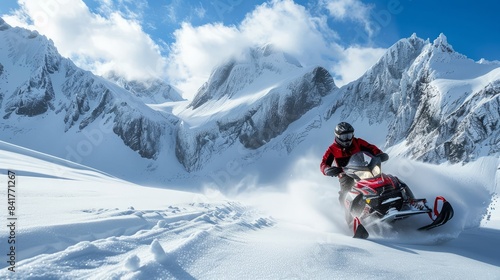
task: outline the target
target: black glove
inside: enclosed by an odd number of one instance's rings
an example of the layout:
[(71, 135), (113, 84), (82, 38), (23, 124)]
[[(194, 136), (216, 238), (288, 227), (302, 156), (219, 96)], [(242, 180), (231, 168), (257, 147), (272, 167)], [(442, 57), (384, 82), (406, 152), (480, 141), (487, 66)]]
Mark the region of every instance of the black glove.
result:
[(329, 176), (336, 177), (341, 173), (343, 172), (343, 169), (339, 167), (333, 166), (325, 169), (325, 174)]
[(388, 160), (389, 159), (389, 155), (387, 153), (383, 153), (383, 152), (381, 153), (376, 155), (376, 157), (380, 158), (381, 162), (384, 162)]

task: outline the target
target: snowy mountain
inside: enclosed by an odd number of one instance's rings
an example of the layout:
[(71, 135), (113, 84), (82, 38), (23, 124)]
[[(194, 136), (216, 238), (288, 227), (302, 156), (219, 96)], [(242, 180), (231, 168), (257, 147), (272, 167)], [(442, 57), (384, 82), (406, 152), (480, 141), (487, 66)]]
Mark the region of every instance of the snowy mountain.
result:
[[(296, 59), (270, 45), (252, 48), (215, 68), (210, 77), (191, 101), (182, 101), (177, 91), (161, 81), (128, 81), (112, 75), (108, 80), (77, 68), (72, 62), (60, 56), (51, 42), (34, 31), (12, 28), (2, 21), (0, 30), (0, 83), (2, 140), (84, 164), (129, 180), (144, 180), (161, 184), (174, 181), (182, 185), (186, 178), (214, 183), (220, 188), (245, 180), (247, 173), (261, 174), (271, 165), (279, 175), (290, 169), (289, 155), (313, 153), (320, 159), (324, 148), (331, 142), (333, 126), (345, 119), (355, 125), (357, 134), (388, 150), (393, 154), (435, 163), (473, 161), (484, 156), (499, 154), (499, 82), (500, 64), (496, 62), (475, 62), (454, 51), (444, 35), (431, 42), (412, 36), (395, 43), (380, 60), (359, 79), (341, 88), (336, 87), (331, 74), (322, 66), (304, 67)], [(119, 158), (128, 164), (118, 167), (114, 161)], [(273, 176), (258, 176), (261, 180)]]
[(245, 57), (238, 60), (234, 59), (216, 68), (212, 73), (207, 83), (202, 86), (188, 108), (178, 115), (185, 121), (181, 126), (176, 141), (176, 151), (177, 157), (187, 170), (195, 170), (201, 168), (201, 163), (207, 162), (212, 156), (239, 142), (243, 149), (250, 151), (255, 150), (265, 145), (272, 139), (282, 134), (292, 123), (300, 118), (309, 111), (322, 103), (322, 99), (336, 88), (332, 77), (326, 69), (320, 67), (304, 69), (299, 62), (285, 53), (275, 50), (270, 44), (261, 48), (251, 49)]
[[(177, 92), (169, 86), (157, 81), (143, 83), (136, 81), (127, 81), (115, 76), (108, 77), (112, 82), (77, 68), (72, 62), (60, 56), (51, 42), (34, 31), (11, 27), (2, 21), (2, 79), (1, 84), (4, 114), (2, 139), (17, 144), (94, 167), (128, 179), (142, 177), (158, 181), (170, 180), (182, 176), (187, 171), (199, 170), (212, 156), (226, 151), (230, 147), (251, 153), (285, 131), (289, 125), (320, 104), (322, 99), (336, 88), (332, 78), (326, 69), (319, 67), (305, 68), (295, 59), (270, 45), (249, 50), (241, 56), (218, 67), (190, 104), (181, 101)], [(118, 170), (110, 160), (114, 158), (123, 158), (130, 162), (128, 168)]]
[(500, 64), (496, 63), (487, 64), (475, 62), (454, 51), (442, 33), (434, 42), (425, 41), (414, 35), (407, 39), (403, 39), (393, 45), (381, 59), (359, 79), (340, 89), (342, 97), (332, 105), (328, 116), (338, 110), (342, 110), (342, 118), (353, 120), (366, 117), (370, 123), (378, 123), (387, 122), (389, 127), (387, 137), (386, 148), (402, 142), (406, 145), (403, 155), (429, 162), (467, 162), (486, 155), (497, 155), (500, 151), (500, 131), (497, 126), (500, 115)]
[[(175, 116), (155, 111), (146, 105), (144, 101), (152, 101), (150, 96), (160, 97), (157, 93), (166, 94), (160, 101), (171, 100), (180, 100), (180, 96), (169, 86), (155, 81), (147, 86), (134, 82), (125, 83), (126, 88), (133, 89), (132, 93), (112, 82), (76, 67), (71, 61), (60, 56), (51, 41), (34, 31), (11, 27), (2, 20), (0, 24), (0, 61), (1, 65), (0, 86), (0, 104), (3, 118), (1, 122), (2, 132), (2, 139), (77, 162), (89, 164), (101, 169), (111, 171), (113, 166), (108, 159), (121, 158), (130, 162), (129, 170), (138, 167), (133, 162), (146, 161), (141, 168), (145, 168), (147, 161), (157, 159), (161, 149), (167, 153), (179, 120)], [(173, 157), (173, 147), (169, 150)]]
[(199, 107), (208, 101), (215, 100), (219, 100), (223, 98), (234, 99), (240, 96), (260, 91), (276, 84), (279, 80), (295, 73), (302, 69), (302, 65), (294, 58), (287, 54), (275, 49), (274, 45), (265, 45), (264, 47), (252, 49), (238, 58), (234, 58), (215, 68), (208, 81), (199, 89), (197, 94), (189, 106), (195, 109)]
[(120, 76), (115, 73), (109, 73), (104, 77), (107, 79), (115, 82), (116, 84), (130, 92), (135, 96), (140, 98), (144, 103), (149, 104), (159, 104), (167, 102), (173, 102), (180, 101), (184, 100), (176, 89), (162, 80), (160, 79), (151, 79), (143, 81), (135, 80), (128, 80)]

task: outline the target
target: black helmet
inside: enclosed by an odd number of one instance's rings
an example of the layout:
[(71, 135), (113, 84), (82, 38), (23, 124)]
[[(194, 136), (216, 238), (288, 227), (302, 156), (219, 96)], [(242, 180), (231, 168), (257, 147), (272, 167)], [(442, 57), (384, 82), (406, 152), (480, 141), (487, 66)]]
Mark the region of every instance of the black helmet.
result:
[(354, 134), (354, 128), (349, 123), (345, 122), (341, 122), (336, 126), (335, 131), (335, 139), (336, 143), (345, 148), (349, 147), (352, 143), (353, 138)]

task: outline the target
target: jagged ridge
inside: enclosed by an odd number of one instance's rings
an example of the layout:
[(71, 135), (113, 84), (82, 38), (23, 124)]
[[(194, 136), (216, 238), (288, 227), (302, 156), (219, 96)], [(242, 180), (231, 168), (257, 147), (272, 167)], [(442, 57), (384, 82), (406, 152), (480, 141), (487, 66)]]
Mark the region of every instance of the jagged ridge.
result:
[[(384, 56), (360, 78), (340, 89), (343, 97), (331, 104), (327, 119), (340, 109), (342, 118), (353, 120), (367, 117), (370, 123), (389, 123), (386, 146), (389, 147), (404, 141), (407, 147), (404, 154), (413, 158), (436, 163), (448, 161), (453, 162), (466, 162), (482, 156), (500, 153), (499, 136), (497, 129), (498, 123), (495, 118), (499, 115), (499, 92), (498, 85), (500, 77), (499, 64), (479, 64), (454, 51), (452, 46), (448, 44), (446, 37), (442, 33), (433, 43), (419, 39), (415, 34), (409, 38), (400, 40), (390, 48)], [(465, 83), (470, 89), (462, 90)]]
[[(1, 76), (6, 79), (0, 95), (2, 100), (6, 100), (3, 110), (5, 123), (9, 123), (10, 118), (13, 122), (20, 117), (43, 117), (47, 114), (61, 114), (65, 117), (59, 118), (64, 124), (65, 129), (60, 134), (67, 133), (76, 126), (79, 132), (90, 126), (96, 126), (99, 119), (110, 119), (113, 123), (113, 132), (122, 139), (124, 144), (140, 154), (143, 158), (155, 158), (159, 153), (162, 135), (172, 133), (167, 131), (173, 128), (177, 121), (175, 117), (171, 116), (166, 117), (148, 107), (136, 97), (109, 82), (86, 71), (79, 69), (69, 60), (61, 57), (51, 41), (35, 32), (19, 28), (12, 28), (1, 19), (0, 24), (0, 35), (4, 43), (0, 45), (3, 54)], [(155, 83), (152, 88), (159, 91), (168, 88), (168, 85)], [(180, 98), (173, 92), (169, 92), (176, 99)], [(11, 90), (13, 83), (16, 89)], [(139, 87), (136, 83), (132, 83), (135, 87)], [(13, 114), (18, 117), (12, 118)]]

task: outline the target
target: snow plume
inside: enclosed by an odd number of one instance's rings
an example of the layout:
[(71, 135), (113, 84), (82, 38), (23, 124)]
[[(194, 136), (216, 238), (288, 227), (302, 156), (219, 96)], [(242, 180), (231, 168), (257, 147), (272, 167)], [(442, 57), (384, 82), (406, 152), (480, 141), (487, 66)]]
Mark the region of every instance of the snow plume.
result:
[(338, 192), (340, 188), (337, 178), (324, 176), (319, 170), (319, 161), (316, 155), (310, 154), (298, 160), (292, 168), (290, 179), (287, 182), (287, 194), (290, 198), (290, 201), (296, 201), (295, 205), (290, 206), (290, 214), (299, 219), (301, 224), (305, 224), (313, 228), (329, 231), (350, 234), (344, 218), (344, 210), (342, 209), (338, 200)]
[[(241, 194), (237, 199), (247, 202), (275, 218), (282, 220), (294, 225), (300, 225), (322, 231), (333, 232), (351, 235), (344, 219), (344, 213), (338, 201), (339, 184), (337, 179), (322, 175), (319, 169), (319, 163), (316, 155), (311, 153), (298, 159), (285, 173), (289, 177), (283, 177), (271, 183), (271, 186), (260, 186)], [(269, 170), (274, 169), (269, 166)]]
[(139, 15), (125, 15), (119, 10), (114, 9), (110, 2), (104, 0), (100, 9), (103, 14), (95, 14), (80, 0), (37, 1), (33, 0), (19, 0), (20, 9), (8, 16), (3, 16), (6, 22), (14, 26), (18, 26), (36, 30), (42, 34), (53, 40), (58, 50), (63, 56), (71, 58), (77, 65), (85, 69), (90, 70), (99, 75), (103, 75), (111, 71), (122, 75), (128, 79), (145, 79), (162, 75), (165, 61), (160, 54), (160, 48), (142, 28), (140, 22), (136, 19)]
[[(400, 158), (392, 158), (386, 163), (384, 172), (395, 175), (403, 181), (409, 186), (416, 197), (427, 198), (430, 206), (432, 206), (434, 197), (444, 195), (449, 202), (453, 205), (455, 212), (453, 219), (449, 223), (447, 233), (450, 234), (454, 232), (457, 234), (463, 230), (477, 227), (485, 216), (485, 205), (489, 204), (494, 191), (491, 184), (495, 179), (495, 171), (491, 168), (498, 160), (493, 157), (484, 157), (475, 162), (464, 165), (454, 165), (450, 164), (436, 165)], [(425, 177), (421, 176), (425, 173)]]
[[(495, 180), (496, 172), (490, 167), (495, 165), (498, 160), (493, 157), (486, 157), (463, 166), (447, 164), (438, 166), (397, 157), (393, 157), (383, 165), (383, 172), (396, 176), (408, 185), (417, 198), (427, 198), (429, 206), (433, 207), (435, 196), (444, 196), (453, 206), (455, 211), (453, 219), (449, 221), (446, 227), (433, 230), (435, 234), (430, 236), (426, 233), (410, 231), (399, 234), (387, 228), (381, 232), (373, 233), (373, 237), (391, 239), (404, 243), (419, 244), (433, 244), (443, 242), (455, 238), (464, 230), (475, 228), (487, 217), (486, 211), (493, 211), (494, 207), (489, 210), (484, 207), (492, 202), (495, 190), (490, 183)], [(348, 235), (352, 234), (344, 218), (344, 210), (339, 203), (338, 199), (339, 183), (337, 178), (323, 176), (319, 170), (319, 159), (312, 153), (296, 160), (296, 164), (288, 172), (289, 178), (281, 178), (281, 181), (268, 188), (261, 186), (254, 191), (241, 194), (236, 199), (245, 201), (275, 218), (292, 224), (305, 226), (317, 230)], [(423, 225), (429, 223), (427, 214), (401, 223), (417, 223)]]

